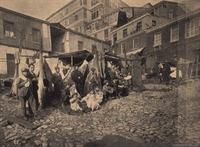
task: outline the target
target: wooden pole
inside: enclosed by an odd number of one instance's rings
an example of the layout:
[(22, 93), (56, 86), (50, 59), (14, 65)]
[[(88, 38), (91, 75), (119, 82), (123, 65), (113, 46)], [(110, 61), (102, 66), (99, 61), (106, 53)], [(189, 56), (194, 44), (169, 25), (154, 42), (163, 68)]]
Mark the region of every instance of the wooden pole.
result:
[(100, 88), (101, 90), (102, 88), (101, 80), (100, 77), (100, 73), (99, 75), (100, 71), (99, 61), (99, 57), (98, 54), (99, 56), (96, 45), (94, 49), (95, 57), (95, 63), (97, 68), (98, 78), (98, 83), (100, 84), (98, 84)]
[(39, 72), (38, 85), (39, 89), (38, 90), (38, 94), (39, 108), (42, 109), (43, 107), (43, 100), (44, 96), (43, 98), (44, 94), (44, 82), (43, 84), (44, 75), (43, 60), (43, 51), (42, 53), (43, 45), (43, 39), (41, 36), (41, 46), (40, 51), (39, 66)]
[(124, 55), (126, 66), (127, 64), (127, 58), (126, 51), (126, 47), (124, 45), (123, 53), (124, 51)]
[[(14, 81), (18, 78), (19, 74), (19, 67), (21, 54), (23, 45), (23, 43), (25, 36), (25, 29), (23, 29), (21, 33), (21, 37), (20, 42), (19, 49), (18, 53), (16, 50), (15, 56), (15, 60), (16, 64), (15, 62), (15, 68)], [(13, 82), (12, 87), (10, 92), (10, 96), (11, 95), (15, 94), (18, 98), (17, 86), (16, 88), (15, 82)], [(18, 58), (18, 61), (16, 61), (16, 58)]]
[(71, 56), (71, 65), (73, 68), (73, 56)]

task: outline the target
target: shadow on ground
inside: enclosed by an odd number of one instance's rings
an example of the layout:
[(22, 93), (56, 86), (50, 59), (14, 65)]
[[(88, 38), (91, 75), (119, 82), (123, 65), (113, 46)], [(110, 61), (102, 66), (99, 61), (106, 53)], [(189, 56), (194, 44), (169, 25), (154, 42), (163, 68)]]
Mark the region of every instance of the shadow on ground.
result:
[(148, 144), (140, 143), (136, 141), (127, 139), (123, 137), (115, 135), (108, 135), (104, 136), (101, 140), (92, 141), (94, 142), (89, 142), (83, 145), (83, 147), (155, 147), (153, 146), (157, 147), (159, 146), (166, 147), (171, 147), (174, 145), (164, 144), (158, 144), (150, 143)]

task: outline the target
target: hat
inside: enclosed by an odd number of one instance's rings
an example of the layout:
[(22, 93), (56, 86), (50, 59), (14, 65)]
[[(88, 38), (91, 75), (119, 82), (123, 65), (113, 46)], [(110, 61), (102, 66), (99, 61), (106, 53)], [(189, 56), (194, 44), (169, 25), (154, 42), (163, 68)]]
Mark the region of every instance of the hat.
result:
[(22, 68), (21, 71), (24, 72), (29, 72), (29, 69), (27, 68)]
[(95, 71), (96, 69), (92, 67), (91, 70), (91, 71)]

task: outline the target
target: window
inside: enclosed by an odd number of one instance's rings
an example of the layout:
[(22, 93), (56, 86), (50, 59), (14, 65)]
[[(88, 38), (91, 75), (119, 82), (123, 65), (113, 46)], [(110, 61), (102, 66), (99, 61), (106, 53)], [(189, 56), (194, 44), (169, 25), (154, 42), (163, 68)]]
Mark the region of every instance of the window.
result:
[(113, 35), (113, 38), (114, 44), (117, 40), (117, 33), (116, 33)]
[(8, 22), (4, 21), (4, 33), (5, 37), (15, 37), (14, 28), (14, 23), (10, 22)]
[(78, 15), (75, 15), (75, 21), (78, 20)]
[(94, 19), (98, 18), (99, 14), (98, 10), (96, 10), (92, 12), (92, 19)]
[(127, 44), (123, 43), (121, 45), (121, 54), (123, 54), (125, 49), (126, 49), (125, 46)]
[(108, 37), (108, 30), (105, 30), (104, 33), (104, 38), (107, 39)]
[(200, 34), (200, 19), (198, 18), (194, 18), (196, 19), (191, 20), (188, 22), (186, 22), (185, 27), (185, 36), (186, 38), (195, 36)]
[(33, 41), (38, 43), (39, 41), (40, 43), (41, 34), (40, 30), (36, 29), (33, 28), (32, 31)]
[(78, 51), (83, 50), (83, 42), (82, 41), (78, 41), (78, 50), (80, 50)]
[(173, 17), (173, 12), (174, 11), (170, 10), (169, 15), (169, 19), (172, 19)]
[(134, 38), (133, 41), (133, 49), (137, 49), (139, 46), (139, 38), (137, 37), (138, 38)]
[(128, 34), (127, 33), (127, 29), (124, 29), (123, 32), (123, 38), (127, 36)]
[(142, 30), (142, 22), (138, 22), (136, 27), (136, 31)]
[(154, 34), (154, 46), (158, 46), (161, 45), (161, 32)]
[(152, 20), (152, 26), (156, 26), (156, 21), (154, 20)]
[(170, 42), (174, 42), (179, 40), (179, 27), (177, 26), (173, 27), (170, 29)]
[(91, 6), (97, 5), (96, 4), (100, 1), (97, 0), (92, 0), (91, 2)]

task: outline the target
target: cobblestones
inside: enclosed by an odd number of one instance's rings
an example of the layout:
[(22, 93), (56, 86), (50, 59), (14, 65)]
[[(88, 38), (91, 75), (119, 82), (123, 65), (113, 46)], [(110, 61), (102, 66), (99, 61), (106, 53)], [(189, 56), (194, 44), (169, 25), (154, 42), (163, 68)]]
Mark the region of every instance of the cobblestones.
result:
[[(30, 131), (16, 124), (9, 125), (3, 128), (3, 137), (4, 135), (3, 143), (12, 146), (21, 143), (22, 146), (28, 145), (35, 146), (53, 146), (51, 147), (59, 146), (68, 147), (81, 146), (88, 142), (100, 140), (107, 135), (115, 135), (123, 137), (127, 139), (142, 143), (152, 142), (161, 143), (176, 143), (193, 140), (195, 144), (200, 140), (196, 134), (200, 135), (200, 133), (194, 133), (195, 132), (200, 132), (200, 123), (194, 123), (192, 126), (188, 124), (187, 128), (183, 128), (183, 124), (179, 125), (178, 124), (180, 120), (185, 118), (183, 114), (178, 116), (178, 112), (183, 108), (177, 108), (177, 104), (180, 104), (184, 102), (177, 103), (177, 88), (161, 85), (146, 85), (149, 90), (139, 93), (131, 92), (129, 96), (119, 99), (112, 100), (102, 105), (101, 109), (78, 116), (65, 114), (59, 109), (53, 107), (45, 109), (43, 113), (44, 119), (33, 122), (41, 126), (35, 130)], [(7, 114), (14, 114), (18, 112), (20, 107), (18, 100), (4, 97), (0, 102), (0, 107), (3, 111), (0, 112), (0, 117), (1, 121)], [(187, 138), (183, 133), (190, 134)]]

